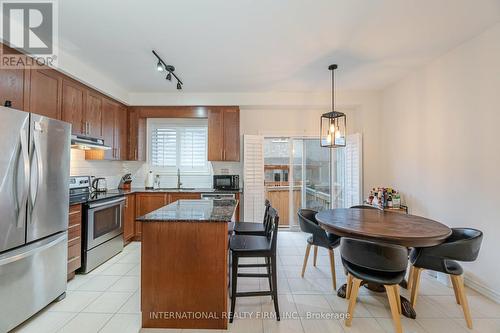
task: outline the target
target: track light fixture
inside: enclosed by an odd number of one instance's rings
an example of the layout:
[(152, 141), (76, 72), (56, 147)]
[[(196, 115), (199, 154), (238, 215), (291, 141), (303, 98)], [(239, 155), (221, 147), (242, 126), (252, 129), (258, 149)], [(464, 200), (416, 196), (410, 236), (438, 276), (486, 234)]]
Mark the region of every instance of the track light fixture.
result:
[(163, 64), (159, 61), (157, 65), (157, 70), (160, 72), (164, 71), (164, 69)]
[(174, 72), (175, 71), (175, 67), (171, 65), (166, 64), (155, 51), (156, 50), (152, 50), (152, 52), (156, 57), (158, 59), (157, 70), (160, 72), (167, 71), (166, 80), (171, 81), (172, 79), (172, 75), (177, 81), (177, 89), (181, 91), (183, 83), (180, 79)]

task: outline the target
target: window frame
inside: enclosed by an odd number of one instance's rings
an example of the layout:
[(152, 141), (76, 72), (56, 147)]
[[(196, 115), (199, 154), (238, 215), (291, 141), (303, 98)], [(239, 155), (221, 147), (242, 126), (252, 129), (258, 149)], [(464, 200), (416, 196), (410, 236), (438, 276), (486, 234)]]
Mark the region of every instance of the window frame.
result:
[[(157, 174), (164, 175), (176, 175), (178, 167), (183, 174), (206, 176), (212, 174), (212, 169), (210, 161), (208, 161), (208, 119), (176, 118), (147, 118), (147, 160), (150, 170)], [(206, 140), (205, 151), (206, 163), (204, 168), (200, 169), (183, 168), (180, 165), (181, 156), (179, 154), (181, 143), (180, 137), (178, 129), (185, 127), (201, 127), (206, 128)], [(176, 146), (176, 166), (157, 166), (153, 165), (152, 156), (152, 135), (154, 130), (162, 126), (168, 126), (175, 127), (177, 135)]]

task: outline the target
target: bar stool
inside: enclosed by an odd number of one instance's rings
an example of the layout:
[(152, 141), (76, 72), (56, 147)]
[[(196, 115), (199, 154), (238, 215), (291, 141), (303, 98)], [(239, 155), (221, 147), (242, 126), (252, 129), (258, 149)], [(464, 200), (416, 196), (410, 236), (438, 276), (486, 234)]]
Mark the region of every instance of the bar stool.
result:
[[(233, 323), (235, 306), (237, 297), (271, 296), (274, 302), (274, 306), (277, 320), (280, 320), (277, 289), (277, 259), (276, 255), (277, 243), (277, 237), (279, 222), (279, 217), (277, 212), (273, 207), (268, 207), (266, 236), (238, 235), (233, 235), (230, 240), (230, 247), (232, 263), (231, 286), (231, 310), (229, 318), (230, 323)], [(237, 292), (237, 281), (238, 277), (257, 278), (268, 278), (270, 289), (269, 291), (261, 291)], [(265, 264), (239, 264), (239, 258), (265, 258)], [(256, 268), (265, 266), (267, 273), (238, 273), (238, 268), (247, 268), (249, 267)]]
[(315, 217), (317, 211), (309, 209), (298, 209), (298, 215), (300, 230), (311, 235), (307, 240), (307, 245), (301, 275), (302, 279), (304, 276), (307, 264), (311, 246), (314, 246), (313, 266), (316, 267), (318, 245), (319, 246), (327, 249), (329, 254), (331, 272), (332, 276), (333, 289), (336, 290), (336, 278), (334, 254), (333, 250), (340, 245), (340, 237), (336, 235), (327, 232), (320, 227)]
[(264, 218), (262, 223), (254, 222), (234, 222), (234, 233), (240, 235), (245, 235), (266, 236), (266, 227), (268, 211), (271, 206), (270, 201), (266, 199), (265, 202), (265, 211)]
[(423, 248), (413, 248), (410, 254), (410, 260), (413, 270), (411, 277), (412, 281), (411, 286), (411, 304), (415, 307), (418, 293), (420, 277), (421, 272), (425, 269), (431, 270), (447, 274), (450, 276), (454, 291), (457, 304), (461, 305), (468, 328), (472, 330), (472, 321), (464, 287), (463, 278), (463, 269), (457, 261), (473, 261), (477, 259), (482, 241), (483, 233), (479, 230), (468, 228), (453, 228), (451, 236), (442, 244), (435, 246)]
[(384, 285), (388, 297), (395, 330), (398, 333), (402, 333), (402, 328), (400, 320), (401, 308), (399, 284), (404, 278), (406, 271), (408, 260), (407, 258), (408, 254), (406, 248), (398, 245), (361, 240), (343, 237), (341, 241), (341, 247), (340, 251), (343, 264), (348, 273), (348, 278), (346, 298), (349, 298), (348, 313), (349, 317), (345, 321), (345, 326), (351, 326), (356, 301), (360, 285), (362, 281)]

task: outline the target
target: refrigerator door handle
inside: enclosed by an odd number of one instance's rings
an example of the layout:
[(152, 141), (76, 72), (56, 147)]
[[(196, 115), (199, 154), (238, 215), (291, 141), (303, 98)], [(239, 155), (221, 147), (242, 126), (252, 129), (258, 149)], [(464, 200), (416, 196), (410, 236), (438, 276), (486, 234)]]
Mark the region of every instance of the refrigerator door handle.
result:
[[(37, 166), (37, 171), (36, 188), (35, 193), (33, 199), (32, 197), (31, 211), (33, 211), (36, 205), (39, 192), (40, 184), (43, 178), (43, 166), (41, 156), (41, 151), (37, 132), (43, 131), (41, 127), (41, 123), (35, 121), (35, 128), (33, 132), (33, 156), (36, 156)], [(30, 223), (33, 223), (33, 219), (30, 219)]]
[(67, 240), (67, 231), (58, 235), (54, 236), (31, 245), (15, 250), (7, 255), (0, 255), (0, 267), (19, 260), (32, 256), (45, 250), (59, 243)]
[(28, 197), (29, 191), (29, 181), (30, 173), (29, 158), (27, 137), (28, 137), (27, 131), (25, 127), (23, 127), (20, 132), (21, 152), (23, 160), (24, 184), (22, 191), (21, 201), (18, 206), (17, 228), (22, 228), (24, 225), (24, 216), (21, 211), (24, 206), (25, 208)]

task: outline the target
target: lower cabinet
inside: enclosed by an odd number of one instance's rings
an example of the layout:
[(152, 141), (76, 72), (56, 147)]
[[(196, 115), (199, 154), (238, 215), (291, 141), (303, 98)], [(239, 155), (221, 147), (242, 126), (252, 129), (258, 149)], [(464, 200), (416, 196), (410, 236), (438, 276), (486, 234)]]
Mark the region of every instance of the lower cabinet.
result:
[(82, 219), (82, 207), (80, 203), (75, 205), (71, 205), (69, 209), (69, 216), (68, 239), (68, 265), (67, 276), (68, 280), (74, 277), (76, 270), (81, 267), (81, 245), (82, 241), (81, 237)]
[(136, 212), (135, 205), (136, 207), (135, 200), (135, 194), (129, 194), (125, 196), (124, 215), (123, 236), (124, 242), (130, 241), (135, 235), (135, 217)]
[[(136, 193), (136, 205), (135, 210), (136, 212), (135, 217), (142, 216), (164, 206), (168, 203), (168, 193)], [(135, 239), (140, 240), (142, 232), (142, 226), (141, 222), (135, 222)]]
[[(135, 217), (142, 216), (175, 201), (185, 199), (201, 199), (201, 193), (186, 192), (182, 193), (153, 193), (147, 192), (149, 193), (135, 193)], [(134, 240), (140, 240), (142, 232), (142, 226), (141, 222), (135, 222), (134, 236)]]

